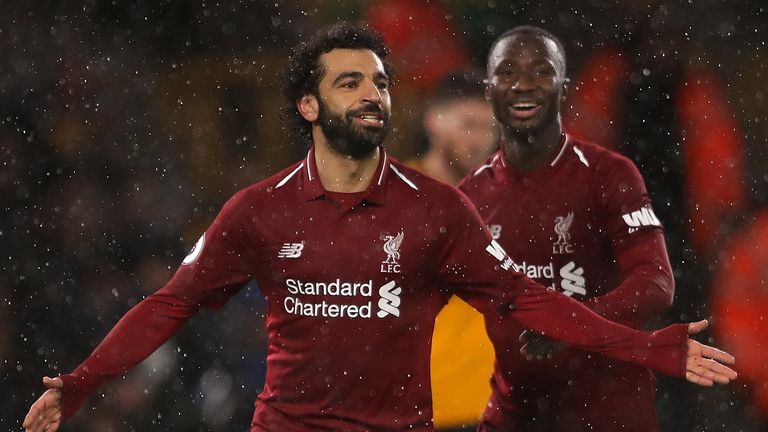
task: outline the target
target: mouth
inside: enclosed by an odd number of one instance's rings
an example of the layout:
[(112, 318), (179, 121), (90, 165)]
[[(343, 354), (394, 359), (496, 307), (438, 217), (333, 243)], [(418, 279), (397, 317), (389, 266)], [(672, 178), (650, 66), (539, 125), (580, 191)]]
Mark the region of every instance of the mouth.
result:
[(513, 117), (520, 119), (528, 119), (534, 116), (542, 109), (542, 105), (538, 102), (528, 101), (520, 101), (516, 102), (509, 106), (509, 110)]
[(384, 127), (384, 120), (382, 114), (377, 112), (365, 112), (363, 113), (359, 113), (352, 116), (354, 122), (363, 126), (368, 127)]

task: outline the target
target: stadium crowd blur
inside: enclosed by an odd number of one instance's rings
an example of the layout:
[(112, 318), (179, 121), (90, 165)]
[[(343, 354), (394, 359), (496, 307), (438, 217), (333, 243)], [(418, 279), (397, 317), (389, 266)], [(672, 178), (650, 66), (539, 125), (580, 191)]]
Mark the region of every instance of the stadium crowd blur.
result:
[[(425, 145), (419, 141), (424, 94), (449, 70), (464, 66), (483, 67), (489, 43), (504, 30), (523, 23), (541, 26), (558, 35), (566, 46), (572, 80), (566, 118), (567, 130), (621, 151), (638, 163), (665, 230), (678, 285), (675, 304), (665, 321), (712, 319), (712, 342), (736, 353), (741, 379), (725, 388), (702, 389), (659, 377), (659, 413), (663, 430), (756, 431), (768, 428), (768, 380), (765, 312), (768, 308), (768, 209), (768, 113), (767, 62), (768, 9), (763, 2), (607, 1), (531, 2), (471, 1), (305, 2), (260, 2), (6, 2), (0, 15), (0, 276), (0, 387), (6, 391), (0, 409), (0, 430), (18, 430), (26, 408), (41, 393), (40, 377), (67, 372), (80, 363), (128, 308), (164, 284), (230, 194), (303, 156), (308, 145), (297, 141), (279, 118), (279, 74), (289, 47), (321, 25), (340, 19), (367, 20), (385, 34), (399, 78), (393, 91), (393, 128), (387, 145), (400, 160), (415, 156)], [(256, 286), (250, 286), (219, 311), (201, 313), (138, 369), (109, 384), (98, 397), (98, 409), (83, 409), (63, 430), (106, 431), (246, 431), (263, 378), (265, 353), (264, 302)]]

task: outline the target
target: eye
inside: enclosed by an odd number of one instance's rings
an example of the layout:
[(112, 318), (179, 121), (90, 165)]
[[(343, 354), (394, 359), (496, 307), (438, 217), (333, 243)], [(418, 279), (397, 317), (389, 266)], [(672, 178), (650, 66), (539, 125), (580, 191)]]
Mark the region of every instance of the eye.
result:
[(549, 67), (540, 67), (535, 69), (535, 72), (537, 76), (543, 77), (547, 77), (547, 78), (555, 76), (556, 72), (553, 68)]
[(509, 82), (515, 80), (518, 74), (517, 70), (511, 67), (503, 67), (496, 70), (493, 79), (498, 82)]
[(377, 88), (381, 90), (387, 90), (389, 87), (389, 82), (385, 81), (381, 81), (377, 83), (376, 84)]
[(340, 84), (340, 87), (348, 89), (353, 89), (358, 87), (358, 85), (357, 81), (347, 81)]

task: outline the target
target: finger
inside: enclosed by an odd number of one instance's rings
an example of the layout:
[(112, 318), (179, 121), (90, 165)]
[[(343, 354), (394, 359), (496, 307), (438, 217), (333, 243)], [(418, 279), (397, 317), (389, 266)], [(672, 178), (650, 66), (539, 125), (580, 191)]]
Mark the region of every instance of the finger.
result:
[(705, 330), (708, 326), (708, 321), (706, 320), (702, 320), (697, 322), (689, 323), (688, 328), (688, 334), (697, 334)]
[(61, 390), (55, 389), (57, 390), (48, 390), (33, 404), (24, 420), (23, 424), (31, 430), (38, 430), (48, 423), (55, 415), (60, 414), (60, 402), (59, 404)]
[(42, 431), (48, 423), (48, 420), (41, 415), (38, 415), (32, 418), (30, 423), (26, 426), (26, 430), (32, 432)]
[(701, 344), (701, 355), (704, 357), (716, 360), (719, 362), (729, 364), (735, 364), (735, 358), (730, 354), (726, 352), (713, 347), (707, 345)]
[(698, 375), (721, 384), (728, 384), (733, 378), (735, 380), (736, 372), (731, 369), (712, 360), (699, 358), (690, 363), (687, 369)]
[(546, 353), (546, 348), (542, 347), (540, 341), (532, 341), (525, 344), (527, 354), (539, 357)]
[(694, 373), (689, 371), (690, 372), (686, 372), (686, 380), (690, 382), (701, 386), (710, 387), (714, 384), (712, 381), (698, 375)]
[(57, 377), (56, 378), (44, 377), (43, 379), (43, 383), (47, 388), (52, 389), (63, 389), (64, 385), (63, 381), (61, 378)]
[(735, 380), (738, 376), (737, 372), (732, 369), (713, 360), (705, 359), (701, 359), (700, 362), (703, 367), (711, 372), (712, 376), (711, 377), (719, 382), (722, 381), (726, 381), (726, 383), (732, 380)]
[(529, 332), (526, 330), (520, 334), (518, 338), (519, 342), (526, 343), (528, 340)]
[(49, 417), (45, 412), (39, 411), (35, 417), (33, 417), (30, 425), (28, 430), (33, 431), (41, 431), (45, 430), (45, 427), (49, 424), (51, 419)]
[(51, 422), (45, 430), (45, 432), (56, 432), (60, 426), (61, 424), (61, 419), (62, 417), (60, 413), (59, 414), (55, 416)]
[(32, 424), (42, 415), (45, 404), (45, 400), (42, 395), (37, 401), (33, 403), (24, 419), (23, 423), (23, 427), (28, 427)]
[(534, 355), (529, 351), (529, 344), (525, 344), (527, 345), (523, 345), (520, 349), (520, 352), (526, 360), (531, 361), (535, 360), (534, 359)]

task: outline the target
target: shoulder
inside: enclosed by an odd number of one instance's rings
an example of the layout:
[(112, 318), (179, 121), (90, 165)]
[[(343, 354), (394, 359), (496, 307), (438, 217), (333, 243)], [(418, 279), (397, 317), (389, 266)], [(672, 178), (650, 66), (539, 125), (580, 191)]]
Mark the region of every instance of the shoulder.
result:
[(502, 160), (502, 152), (498, 149), (479, 165), (470, 170), (470, 171), (461, 181), (458, 186), (461, 190), (468, 184), (483, 183), (481, 182), (492, 180), (496, 178), (496, 170), (503, 164)]
[(411, 190), (420, 191), (438, 192), (450, 186), (431, 177), (425, 174), (413, 165), (408, 162), (404, 163), (392, 157), (388, 157), (388, 166), (385, 168), (391, 170), (388, 174), (395, 184), (400, 184), (408, 186)]
[(461, 180), (457, 186), (461, 191), (473, 197), (479, 192), (493, 188), (502, 179), (499, 173), (499, 169), (502, 165), (502, 154), (500, 150), (495, 152), (479, 165), (475, 167)]
[(389, 169), (392, 171), (389, 175), (394, 175), (394, 180), (395, 184), (400, 183), (402, 187), (406, 187), (412, 189), (416, 197), (430, 207), (444, 207), (448, 208), (457, 206), (464, 207), (467, 205), (467, 200), (465, 195), (456, 187), (432, 178), (409, 166), (394, 159), (390, 159)]
[(306, 161), (302, 160), (287, 167), (269, 177), (242, 189), (236, 192), (225, 204), (222, 211), (233, 212), (244, 212), (261, 206), (268, 200), (278, 198), (281, 193), (287, 193), (295, 188), (286, 187), (292, 182), (296, 182), (300, 181), (302, 169)]
[(570, 159), (572, 163), (578, 164), (591, 171), (600, 178), (607, 176), (624, 176), (639, 177), (639, 173), (634, 163), (627, 157), (615, 151), (602, 146), (568, 137), (568, 144), (566, 150), (566, 157)]

